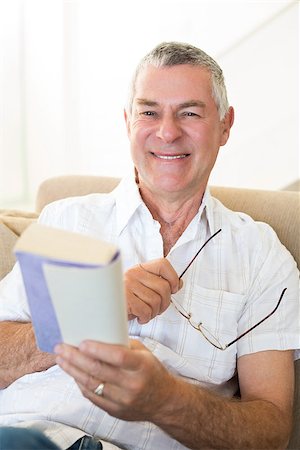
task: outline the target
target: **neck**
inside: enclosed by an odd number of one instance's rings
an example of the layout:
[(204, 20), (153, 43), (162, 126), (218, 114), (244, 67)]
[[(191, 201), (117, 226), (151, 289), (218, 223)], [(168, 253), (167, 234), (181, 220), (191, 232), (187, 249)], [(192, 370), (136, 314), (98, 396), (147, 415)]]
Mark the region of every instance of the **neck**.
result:
[(170, 250), (188, 226), (197, 213), (201, 204), (204, 192), (202, 191), (190, 198), (179, 198), (170, 200), (163, 197), (154, 196), (142, 188), (139, 189), (144, 202), (153, 216), (153, 218), (159, 222), (161, 226), (160, 232), (163, 238), (164, 250), (164, 257), (168, 254)]

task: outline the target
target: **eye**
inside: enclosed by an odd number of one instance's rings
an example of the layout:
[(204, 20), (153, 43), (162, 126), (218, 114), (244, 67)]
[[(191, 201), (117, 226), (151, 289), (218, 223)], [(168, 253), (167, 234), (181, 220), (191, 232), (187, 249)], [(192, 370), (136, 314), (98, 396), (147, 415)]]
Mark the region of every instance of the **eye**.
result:
[(156, 114), (156, 112), (154, 111), (143, 111), (139, 113), (141, 114), (139, 115), (148, 116), (155, 116)]
[(193, 112), (189, 111), (185, 111), (181, 114), (185, 117), (200, 117), (199, 115)]

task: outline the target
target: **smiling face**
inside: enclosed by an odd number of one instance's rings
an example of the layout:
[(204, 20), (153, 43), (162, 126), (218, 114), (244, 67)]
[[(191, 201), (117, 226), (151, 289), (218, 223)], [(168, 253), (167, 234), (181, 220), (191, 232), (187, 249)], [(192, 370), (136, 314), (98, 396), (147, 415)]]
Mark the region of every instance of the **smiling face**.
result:
[(125, 114), (133, 161), (138, 173), (141, 191), (154, 196), (158, 195), (170, 199), (187, 199), (204, 192), (211, 171), (213, 167), (220, 147), (226, 143), (233, 120), (233, 109), (230, 109), (224, 120), (220, 121), (218, 110), (212, 95), (210, 76), (208, 71), (199, 66), (181, 65), (157, 68), (148, 64), (140, 73), (136, 82), (131, 114)]

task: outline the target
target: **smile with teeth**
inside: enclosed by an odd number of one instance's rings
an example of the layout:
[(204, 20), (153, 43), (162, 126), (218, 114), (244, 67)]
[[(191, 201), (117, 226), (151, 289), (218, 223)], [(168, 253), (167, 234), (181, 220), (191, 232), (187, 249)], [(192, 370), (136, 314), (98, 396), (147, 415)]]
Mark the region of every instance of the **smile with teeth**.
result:
[(181, 159), (185, 158), (189, 156), (189, 154), (171, 155), (161, 155), (151, 152), (154, 156), (160, 159), (167, 160), (172, 160)]

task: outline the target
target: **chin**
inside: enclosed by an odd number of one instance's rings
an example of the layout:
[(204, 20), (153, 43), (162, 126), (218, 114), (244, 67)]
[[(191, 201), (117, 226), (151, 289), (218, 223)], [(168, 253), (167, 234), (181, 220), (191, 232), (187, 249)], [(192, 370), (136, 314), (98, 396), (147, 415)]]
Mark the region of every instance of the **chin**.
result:
[(178, 181), (161, 180), (161, 181), (154, 184), (154, 188), (156, 192), (168, 194), (174, 194), (178, 193), (179, 194), (187, 190), (187, 185), (185, 184), (186, 185), (181, 184), (182, 180)]

